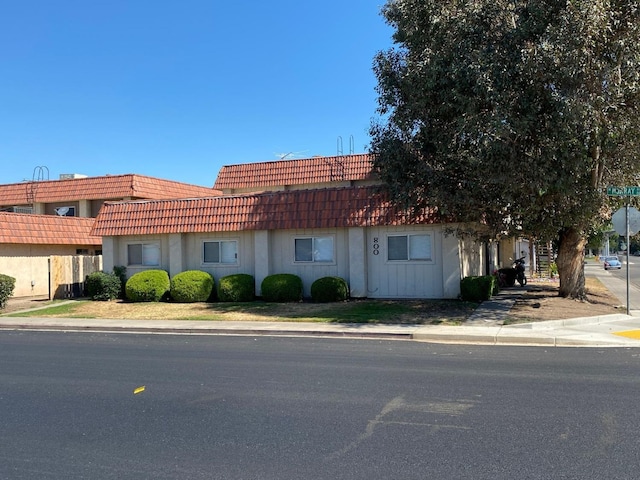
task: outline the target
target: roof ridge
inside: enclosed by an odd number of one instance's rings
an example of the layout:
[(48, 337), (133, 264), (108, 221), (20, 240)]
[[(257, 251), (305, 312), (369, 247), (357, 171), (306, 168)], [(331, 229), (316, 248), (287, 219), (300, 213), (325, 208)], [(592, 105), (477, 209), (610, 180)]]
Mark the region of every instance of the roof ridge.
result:
[(284, 158), (281, 159), (239, 163), (223, 165), (222, 168), (225, 168), (239, 166), (244, 166), (258, 164), (262, 165), (278, 163), (284, 163), (289, 162), (310, 160), (335, 158), (346, 157), (371, 156), (371, 153), (354, 153), (352, 154), (335, 155), (325, 156), (324, 155), (299, 158), (292, 158), (288, 159)]
[(253, 192), (247, 192), (230, 194), (214, 195), (203, 197), (191, 197), (171, 198), (149, 199), (122, 200), (110, 201), (105, 201), (104, 204), (133, 204), (160, 203), (184, 201), (219, 200), (241, 198), (266, 197), (268, 196), (297, 195), (303, 195), (309, 192), (339, 191), (348, 190), (377, 190), (382, 185), (354, 185), (352, 186), (339, 186), (333, 187), (329, 186), (325, 187), (289, 190), (280, 190)]

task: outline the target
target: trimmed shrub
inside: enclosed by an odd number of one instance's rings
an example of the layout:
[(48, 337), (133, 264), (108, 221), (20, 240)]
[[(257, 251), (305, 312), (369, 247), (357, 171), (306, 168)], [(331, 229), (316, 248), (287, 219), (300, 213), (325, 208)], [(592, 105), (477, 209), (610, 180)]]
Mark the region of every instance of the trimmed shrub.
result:
[(120, 280), (121, 284), (121, 288), (119, 297), (125, 300), (126, 296), (126, 285), (127, 279), (126, 270), (126, 266), (113, 266), (113, 272)]
[(293, 274), (276, 274), (265, 277), (261, 285), (262, 296), (263, 300), (270, 302), (294, 302), (302, 300), (303, 287), (301, 278)]
[(176, 302), (181, 303), (185, 303), (204, 302), (208, 300), (214, 287), (214, 278), (208, 273), (203, 271), (193, 270), (189, 270), (177, 274), (171, 279), (170, 294), (171, 298)]
[(168, 273), (163, 270), (148, 270), (139, 272), (130, 277), (126, 283), (126, 298), (133, 302), (157, 302), (168, 297), (170, 289), (170, 281)]
[(249, 302), (255, 300), (255, 281), (253, 276), (248, 274), (234, 274), (220, 278), (217, 284), (217, 296), (219, 301), (224, 302)]
[(92, 300), (105, 301), (109, 301), (121, 296), (121, 279), (114, 273), (107, 273), (99, 271), (89, 274), (86, 278), (85, 283), (87, 294)]
[(6, 307), (8, 299), (12, 296), (14, 291), (16, 279), (7, 275), (0, 274), (0, 309), (4, 309)]
[(348, 295), (348, 286), (345, 280), (339, 277), (326, 276), (315, 280), (311, 286), (311, 297), (313, 302), (322, 303), (343, 301), (347, 299)]
[(498, 289), (497, 280), (495, 276), (489, 275), (483, 276), (474, 276), (466, 277), (461, 280), (461, 298), (466, 301), (481, 302), (490, 299), (493, 294), (497, 293)]

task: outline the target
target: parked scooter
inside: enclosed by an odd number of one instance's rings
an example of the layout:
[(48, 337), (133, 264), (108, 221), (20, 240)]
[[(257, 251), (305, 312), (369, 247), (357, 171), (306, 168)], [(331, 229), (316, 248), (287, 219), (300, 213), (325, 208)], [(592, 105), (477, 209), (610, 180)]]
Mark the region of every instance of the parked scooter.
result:
[(516, 279), (521, 287), (527, 284), (527, 279), (525, 273), (525, 257), (522, 257), (514, 261), (513, 267), (516, 272)]

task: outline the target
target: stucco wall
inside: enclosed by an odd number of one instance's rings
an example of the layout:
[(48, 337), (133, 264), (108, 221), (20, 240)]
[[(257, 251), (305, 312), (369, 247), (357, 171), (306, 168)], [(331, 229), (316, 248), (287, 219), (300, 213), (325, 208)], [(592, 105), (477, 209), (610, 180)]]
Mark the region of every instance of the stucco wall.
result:
[[(270, 256), (271, 274), (286, 273), (295, 274), (302, 279), (305, 296), (310, 296), (310, 289), (313, 282), (318, 279), (327, 276), (337, 276), (349, 280), (348, 238), (346, 229), (302, 229), (298, 230), (274, 231), (271, 235)], [(334, 262), (320, 262), (295, 262), (295, 238), (318, 237), (329, 236), (334, 237)]]
[(16, 279), (15, 288), (13, 294), (14, 297), (36, 296), (49, 296), (49, 256), (0, 256), (0, 273), (11, 276)]
[[(108, 272), (115, 266), (126, 265), (128, 277), (140, 271), (152, 268), (166, 269), (172, 276), (184, 270), (200, 270), (210, 272), (216, 280), (229, 274), (246, 273), (254, 276), (256, 283), (256, 294), (260, 296), (260, 284), (267, 275), (279, 273), (291, 273), (303, 278), (304, 296), (309, 296), (312, 283), (317, 279), (326, 276), (337, 276), (345, 279), (349, 284), (353, 298), (456, 298), (459, 294), (459, 283), (462, 276), (482, 274), (483, 250), (481, 245), (469, 240), (462, 241), (452, 234), (446, 236), (441, 225), (417, 225), (416, 226), (294, 230), (278, 231), (256, 231), (192, 234), (181, 234), (103, 238), (104, 267)], [(430, 260), (389, 261), (387, 255), (387, 240), (389, 235), (413, 235), (429, 234), (431, 241), (431, 256)], [(334, 262), (295, 262), (295, 238), (318, 237), (331, 236), (334, 240)], [(205, 265), (202, 260), (203, 241), (233, 240), (238, 242), (238, 263), (230, 265)], [(142, 242), (160, 242), (161, 263), (157, 266), (127, 266), (127, 245)]]
[(66, 255), (32, 255), (30, 256), (0, 256), (0, 273), (11, 276), (16, 279), (13, 297), (39, 296), (49, 296), (53, 298), (63, 298), (73, 296), (81, 296), (86, 275), (102, 269), (102, 256)]
[[(367, 229), (368, 287), (368, 297), (375, 298), (444, 298), (443, 273), (444, 266), (442, 252), (442, 231), (440, 227), (416, 225), (397, 227), (379, 227)], [(388, 237), (394, 235), (425, 235), (431, 236), (431, 260), (388, 261)]]

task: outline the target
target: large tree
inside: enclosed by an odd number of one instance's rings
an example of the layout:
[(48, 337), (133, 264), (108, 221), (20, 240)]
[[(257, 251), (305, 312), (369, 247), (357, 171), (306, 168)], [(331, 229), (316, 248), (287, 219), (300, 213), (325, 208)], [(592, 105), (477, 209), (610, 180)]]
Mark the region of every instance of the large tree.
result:
[(373, 62), (378, 84), (380, 118), (371, 128), (373, 164), (399, 203), (416, 208), (436, 205), (442, 214), (463, 224), (481, 223), (492, 238), (515, 234), (526, 235), (540, 241), (559, 240), (558, 264), (561, 296), (585, 297), (582, 255), (589, 233), (609, 219), (611, 211), (606, 185), (637, 185), (640, 180), (639, 140), (640, 136), (640, 3), (633, 0), (388, 0), (381, 13), (394, 30), (394, 48), (379, 53)]

